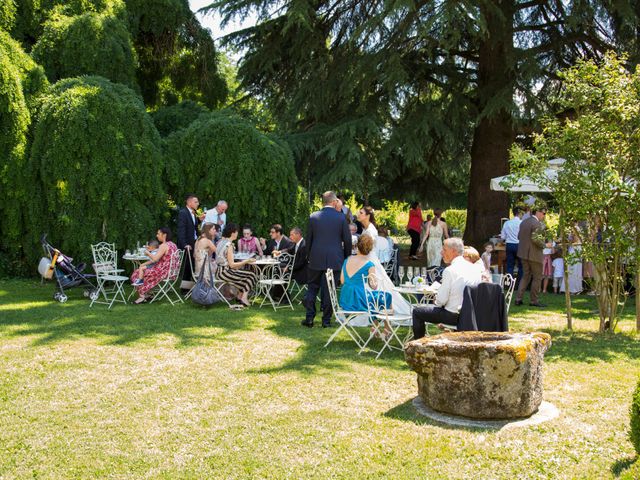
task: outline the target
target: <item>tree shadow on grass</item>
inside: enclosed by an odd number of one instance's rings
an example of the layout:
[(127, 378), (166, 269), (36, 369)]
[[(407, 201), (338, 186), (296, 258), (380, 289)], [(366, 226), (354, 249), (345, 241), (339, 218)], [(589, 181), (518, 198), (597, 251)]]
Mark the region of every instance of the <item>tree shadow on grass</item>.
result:
[[(631, 457), (619, 460), (614, 463), (610, 469), (612, 473), (615, 477), (619, 477), (634, 465), (636, 461), (640, 461), (640, 457)], [(636, 468), (637, 468), (640, 475), (640, 463)]]
[(542, 329), (552, 336), (552, 345), (545, 355), (545, 361), (552, 362), (561, 360), (579, 363), (592, 363), (598, 361), (610, 362), (616, 359), (636, 360), (640, 359), (640, 350), (638, 338), (631, 334), (621, 333), (608, 333), (602, 334), (595, 332), (573, 332)]

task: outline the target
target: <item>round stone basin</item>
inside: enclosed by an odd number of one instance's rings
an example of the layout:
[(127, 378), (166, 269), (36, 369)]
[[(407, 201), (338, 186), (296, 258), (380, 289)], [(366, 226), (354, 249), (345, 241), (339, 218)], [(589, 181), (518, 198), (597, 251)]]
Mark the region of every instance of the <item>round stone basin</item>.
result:
[(551, 344), (551, 336), (545, 333), (473, 332), (450, 332), (409, 342), (405, 351), (406, 361), (418, 375), (418, 392), (425, 404), (436, 411), (473, 418), (494, 419), (505, 419), (527, 417), (536, 412), (542, 401), (543, 356)]

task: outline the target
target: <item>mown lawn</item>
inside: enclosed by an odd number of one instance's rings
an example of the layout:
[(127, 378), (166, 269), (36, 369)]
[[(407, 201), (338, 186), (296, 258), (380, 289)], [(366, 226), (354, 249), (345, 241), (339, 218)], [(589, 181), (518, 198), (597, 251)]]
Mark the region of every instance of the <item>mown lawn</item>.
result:
[(553, 345), (546, 357), (545, 398), (560, 408), (561, 416), (551, 422), (516, 430), (482, 431), (442, 426), (418, 416), (410, 403), (417, 393), (414, 376), (398, 353), (386, 354), (376, 362), (371, 355), (358, 356), (346, 336), (326, 349), (321, 348), (332, 330), (301, 328), (302, 311), (274, 313), (266, 308), (233, 313), (219, 306), (207, 311), (188, 304), (174, 308), (165, 304), (90, 308), (79, 291), (70, 291), (70, 302), (61, 305), (51, 301), (52, 287), (35, 281), (1, 281), (0, 286), (0, 478), (397, 478), (640, 478), (640, 469), (627, 435), (631, 393), (640, 375), (640, 345), (633, 331), (633, 305), (628, 310), (618, 335), (597, 336), (593, 297), (578, 297), (575, 333), (563, 331), (562, 298), (546, 295), (547, 312), (514, 306), (510, 323), (513, 330), (543, 329), (553, 335)]

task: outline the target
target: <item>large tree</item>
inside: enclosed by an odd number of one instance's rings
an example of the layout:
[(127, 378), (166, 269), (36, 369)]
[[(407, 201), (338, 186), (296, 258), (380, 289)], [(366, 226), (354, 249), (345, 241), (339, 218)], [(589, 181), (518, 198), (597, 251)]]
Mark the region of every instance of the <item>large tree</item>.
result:
[[(531, 131), (533, 117), (546, 106), (547, 91), (558, 83), (554, 72), (574, 62), (577, 57), (594, 57), (613, 44), (609, 2), (582, 1), (574, 2), (526, 0), (480, 1), (302, 0), (219, 0), (203, 10), (219, 10), (226, 19), (255, 12), (259, 20), (257, 25), (227, 36), (227, 41), (246, 52), (239, 71), (245, 89), (267, 100), (284, 128), (291, 132), (300, 174), (307, 175), (317, 187), (346, 186), (365, 192), (384, 184), (384, 195), (417, 194), (424, 198), (436, 191), (455, 190), (468, 174), (468, 218), (465, 240), (478, 244), (499, 229), (499, 219), (507, 213), (507, 195), (489, 191), (489, 178), (508, 172), (508, 149), (519, 133)], [(617, 1), (616, 13), (624, 10)]]

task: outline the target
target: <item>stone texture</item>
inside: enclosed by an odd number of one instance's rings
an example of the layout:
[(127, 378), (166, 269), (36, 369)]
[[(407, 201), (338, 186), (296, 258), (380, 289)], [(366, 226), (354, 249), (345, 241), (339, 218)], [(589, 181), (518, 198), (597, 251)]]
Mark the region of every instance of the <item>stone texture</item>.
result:
[(418, 375), (418, 393), (426, 405), (436, 411), (473, 418), (500, 419), (527, 417), (536, 412), (541, 403), (543, 394), (542, 379), (543, 356), (551, 344), (551, 337), (544, 333), (470, 332), (452, 332), (420, 339), (409, 343), (405, 351), (406, 361)]

